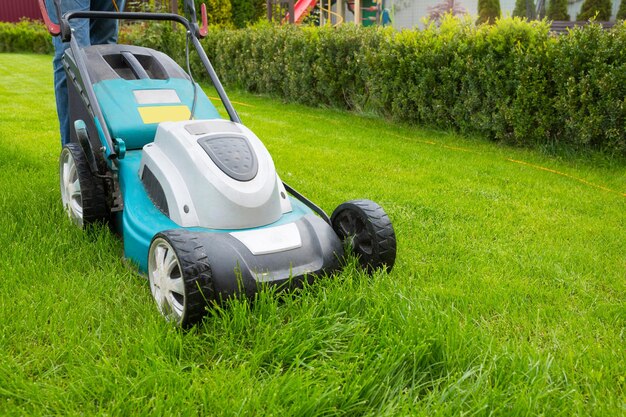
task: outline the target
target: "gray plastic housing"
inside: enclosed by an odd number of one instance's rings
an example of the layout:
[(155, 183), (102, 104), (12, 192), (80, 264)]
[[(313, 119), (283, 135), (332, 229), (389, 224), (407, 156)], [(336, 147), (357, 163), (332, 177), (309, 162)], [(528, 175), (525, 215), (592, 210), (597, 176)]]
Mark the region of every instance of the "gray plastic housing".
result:
[[(285, 213), (293, 211), (281, 180), (276, 172), (272, 158), (262, 142), (246, 126), (225, 120), (200, 120), (201, 121), (166, 122), (159, 124), (154, 142), (143, 147), (139, 176), (143, 179), (147, 171), (153, 176), (162, 192), (160, 208), (173, 221), (181, 227), (202, 227), (211, 229), (234, 230), (260, 227), (276, 222)], [(245, 144), (246, 151), (241, 147), (228, 148), (229, 158), (217, 157), (218, 164), (201, 145), (209, 140), (235, 140)], [(243, 168), (246, 157), (254, 160), (248, 164), (253, 168)], [(232, 164), (239, 159), (240, 165)]]

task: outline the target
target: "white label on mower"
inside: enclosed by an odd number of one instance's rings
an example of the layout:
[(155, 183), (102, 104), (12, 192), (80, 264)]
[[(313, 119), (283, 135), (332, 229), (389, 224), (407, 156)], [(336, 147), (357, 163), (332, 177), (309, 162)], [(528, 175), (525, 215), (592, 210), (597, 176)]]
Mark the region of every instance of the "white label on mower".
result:
[(297, 226), (294, 222), (284, 225), (270, 228), (230, 233), (230, 235), (237, 239), (249, 249), (253, 255), (262, 255), (280, 252), (301, 247), (302, 243), (301, 237)]
[(133, 93), (135, 97), (137, 104), (141, 105), (160, 104), (182, 103), (176, 91), (172, 89), (155, 89), (153, 90), (134, 90)]

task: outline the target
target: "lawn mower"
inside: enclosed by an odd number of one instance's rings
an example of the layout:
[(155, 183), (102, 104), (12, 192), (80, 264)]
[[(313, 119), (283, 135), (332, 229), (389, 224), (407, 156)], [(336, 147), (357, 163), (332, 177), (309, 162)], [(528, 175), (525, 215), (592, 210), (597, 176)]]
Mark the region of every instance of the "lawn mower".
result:
[[(392, 224), (381, 207), (370, 200), (354, 200), (339, 205), (330, 218), (324, 211), (281, 180), (268, 151), (256, 135), (243, 125), (200, 43), (207, 32), (206, 7), (201, 8), (202, 25), (198, 25), (193, 0), (185, 0), (186, 17), (165, 13), (75, 11), (64, 14), (57, 25), (50, 20), (44, 2), (40, 0), (44, 20), (51, 34), (71, 43), (63, 58), (68, 84), (71, 142), (63, 147), (60, 157), (60, 185), (63, 206), (73, 222), (84, 229), (98, 223), (107, 223), (122, 237), (125, 257), (147, 276), (152, 294), (161, 313), (177, 326), (186, 327), (200, 321), (210, 305), (241, 294), (252, 297), (263, 284), (290, 288), (341, 269), (347, 247), (355, 254), (360, 265), (370, 272), (380, 268), (391, 270), (395, 262), (396, 242)], [(69, 21), (80, 18), (172, 21), (184, 26), (187, 36), (187, 66), (189, 70), (189, 44), (193, 46), (209, 76), (228, 116), (225, 120), (191, 75), (166, 55), (153, 49), (126, 45), (95, 45), (83, 48), (73, 39)], [(55, 6), (60, 17), (60, 0), (55, 0)]]

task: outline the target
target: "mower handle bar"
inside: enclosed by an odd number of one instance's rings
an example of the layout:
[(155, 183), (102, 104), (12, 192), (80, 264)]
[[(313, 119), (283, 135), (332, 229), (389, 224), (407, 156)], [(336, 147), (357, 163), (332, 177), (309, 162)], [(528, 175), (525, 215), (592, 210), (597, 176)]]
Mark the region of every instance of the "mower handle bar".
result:
[[(69, 20), (81, 18), (96, 19), (140, 20), (159, 21), (173, 21), (179, 23), (184, 26), (187, 30), (192, 32), (196, 36), (200, 37), (198, 28), (187, 20), (186, 18), (176, 14), (168, 13), (153, 13), (131, 12), (117, 12), (95, 11), (69, 11), (61, 18), (61, 34), (63, 38), (67, 36), (64, 26), (69, 27)], [(68, 39), (63, 39), (63, 41), (67, 41)]]
[[(197, 38), (204, 38), (208, 33), (208, 21), (205, 3), (201, 7), (202, 27), (198, 27), (196, 23), (192, 23), (187, 19), (177, 14), (169, 13), (156, 13), (122, 12), (90, 11), (71, 11), (64, 14), (59, 20), (59, 24), (52, 23), (45, 4), (45, 0), (38, 0), (41, 13), (47, 29), (52, 36), (57, 36), (61, 35), (63, 42), (68, 42), (71, 36), (71, 29), (69, 24), (69, 20), (78, 18), (101, 19), (139, 20), (162, 21), (171, 21), (179, 23), (194, 34)], [(190, 12), (195, 20), (195, 8), (191, 7)], [(60, 9), (57, 1), (54, 2), (57, 7), (57, 15)]]

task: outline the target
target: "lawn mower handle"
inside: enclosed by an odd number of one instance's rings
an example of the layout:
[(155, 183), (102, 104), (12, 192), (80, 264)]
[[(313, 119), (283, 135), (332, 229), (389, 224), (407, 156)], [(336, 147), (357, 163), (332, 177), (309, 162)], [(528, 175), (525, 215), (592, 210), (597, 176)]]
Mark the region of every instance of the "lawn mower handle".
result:
[(201, 3), (201, 14), (202, 26), (200, 29), (195, 22), (197, 22), (197, 17), (194, 0), (184, 0), (184, 6), (185, 12), (188, 16), (188, 20), (194, 25), (194, 32), (198, 38), (203, 38), (207, 36), (208, 32), (208, 21), (206, 7), (205, 3)]
[(173, 21), (182, 24), (187, 30), (192, 32), (197, 38), (204, 38), (208, 33), (208, 21), (205, 3), (202, 4), (201, 9), (202, 27), (198, 27), (196, 20), (196, 15), (195, 6), (192, 0), (185, 0), (185, 6), (189, 13), (192, 23), (188, 20), (176, 14), (166, 13), (142, 13), (120, 12), (84, 11), (69, 12), (62, 16), (61, 9), (60, 0), (54, 0), (57, 16), (60, 16), (58, 25), (52, 22), (46, 7), (45, 0), (38, 0), (39, 9), (47, 29), (52, 36), (57, 36), (62, 35), (62, 42), (68, 42), (71, 35), (71, 29), (68, 21), (73, 18), (108, 19), (145, 20), (168, 21)]
[[(45, 0), (38, 0), (39, 8), (46, 27), (49, 32), (52, 36), (57, 36), (61, 33), (61, 29), (59, 25), (52, 22), (49, 15), (45, 4)], [(57, 15), (60, 15), (60, 7), (57, 1), (55, 1), (55, 7), (57, 10)]]
[[(159, 21), (172, 21), (182, 24), (188, 31), (197, 36), (197, 32), (190, 22), (185, 18), (179, 15), (170, 13), (154, 13), (132, 12), (118, 12), (96, 11), (69, 11), (60, 19), (61, 33), (65, 37), (67, 32), (71, 37), (71, 31), (64, 32), (64, 26), (69, 27), (69, 21), (73, 19), (83, 18), (94, 19), (138, 20)], [(62, 42), (69, 42), (69, 39), (62, 38)]]
[[(242, 123), (240, 119), (228, 97), (212, 65), (198, 39), (204, 37), (208, 31), (206, 24), (206, 8), (203, 6), (203, 29), (199, 28), (197, 24), (192, 24), (185, 18), (177, 14), (165, 13), (108, 12), (100, 11), (72, 11), (67, 13), (61, 18), (58, 33), (55, 28), (49, 32), (55, 36), (61, 35), (63, 42), (70, 42), (70, 47), (74, 53), (75, 60), (85, 81), (85, 85), (91, 85), (86, 67), (84, 63), (81, 49), (71, 35), (70, 20), (79, 18), (98, 19), (146, 20), (153, 21), (173, 21), (179, 23), (185, 27), (188, 33), (192, 33), (191, 41), (195, 48), (231, 120), (237, 123)], [(92, 107), (93, 115), (103, 134), (106, 147), (108, 151), (108, 159), (112, 161), (116, 160), (118, 156), (112, 139), (105, 122), (92, 88), (87, 88), (86, 92)], [(50, 20), (46, 10), (44, 0), (39, 0), (43, 15)], [(59, 0), (55, 0), (55, 5), (59, 9)]]

